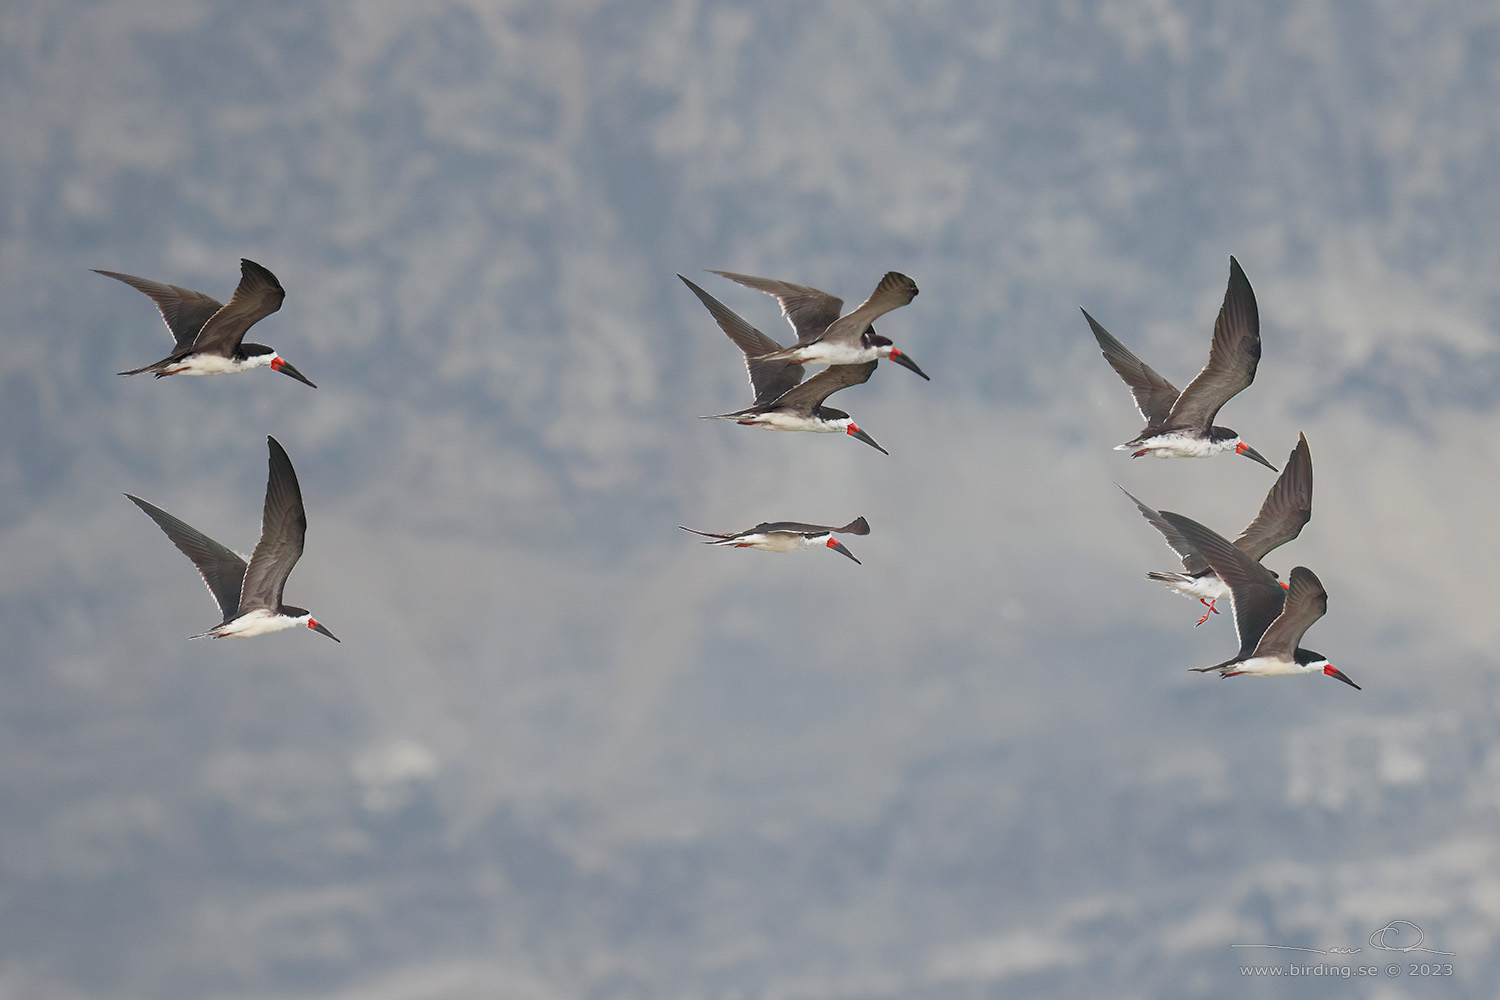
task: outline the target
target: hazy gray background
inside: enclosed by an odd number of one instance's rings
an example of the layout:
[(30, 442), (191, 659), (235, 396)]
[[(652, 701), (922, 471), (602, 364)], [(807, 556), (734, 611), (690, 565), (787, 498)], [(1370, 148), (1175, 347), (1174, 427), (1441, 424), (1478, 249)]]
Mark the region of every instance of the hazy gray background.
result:
[[(0, 997), (11, 998), (811, 998), (1489, 996), (1500, 977), (1500, 766), (1494, 570), (1500, 303), (1500, 14), (1493, 3), (1201, 3), (297, 2), (16, 0), (0, 10)], [(1141, 423), (1078, 313), (1080, 304), (1180, 386), (1202, 365), (1233, 253), (1258, 292), (1265, 350), (1257, 382), (1221, 415), (1279, 466), (1304, 430), (1317, 468), (1313, 523), (1269, 564), (1315, 568), (1331, 599), (1307, 640), (1358, 681), (1214, 679), (1188, 672), (1236, 648), (1227, 615), (1194, 631), (1195, 606), (1140, 577), (1176, 561), (1112, 483), (1235, 534), (1275, 478), (1249, 461), (1134, 462), (1112, 449)], [(738, 354), (674, 274), (687, 273), (775, 338), (789, 337), (772, 299), (701, 271), (735, 269), (810, 283), (858, 303), (888, 268), (913, 275), (922, 294), (879, 325), (931, 373), (930, 384), (892, 366), (837, 398), (892, 454), (834, 436), (772, 434), (696, 419), (749, 401)], [(120, 493), (135, 492), (243, 551), (258, 533), (269, 432), (288, 448), (307, 498), (310, 543), (287, 591), (345, 641), (295, 631), (247, 642), (185, 641), (218, 619), (189, 564)], [(266, 372), (228, 378), (119, 379), (170, 347), (148, 299), (87, 269), (122, 270), (228, 297), (243, 255), (267, 265), (287, 287), (285, 308), (255, 329), (321, 388)], [(1395, 919), (1416, 923), (1457, 974), (1441, 981), (1244, 981), (1240, 965), (1318, 957), (1230, 948), (1238, 942), (1365, 949), (1340, 964), (1432, 957), (1370, 949), (1368, 936)], [(874, 527), (847, 559), (708, 549), (675, 526), (734, 531), (768, 518), (842, 523), (860, 514)]]

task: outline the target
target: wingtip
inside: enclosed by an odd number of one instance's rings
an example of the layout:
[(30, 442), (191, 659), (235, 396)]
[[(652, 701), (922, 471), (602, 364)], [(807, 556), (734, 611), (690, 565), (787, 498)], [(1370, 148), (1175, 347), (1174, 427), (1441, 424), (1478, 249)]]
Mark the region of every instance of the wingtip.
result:
[(289, 470), (292, 464), (289, 457), (283, 446), (273, 437), (268, 434), (267, 439), (270, 460), (274, 466), (278, 458)]
[[(1246, 275), (1237, 259), (1232, 255), (1230, 255), (1229, 284), (1231, 290), (1237, 289), (1249, 299), (1248, 306), (1254, 306), (1254, 293)], [(1255, 315), (1258, 325), (1258, 309)]]

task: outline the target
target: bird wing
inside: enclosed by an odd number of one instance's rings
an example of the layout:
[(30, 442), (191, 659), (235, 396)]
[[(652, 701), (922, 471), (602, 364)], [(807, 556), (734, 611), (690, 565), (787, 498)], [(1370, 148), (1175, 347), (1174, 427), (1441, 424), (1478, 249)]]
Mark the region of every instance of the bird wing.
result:
[(811, 413), (833, 392), (868, 381), (879, 361), (872, 361), (849, 365), (833, 365), (804, 382), (787, 391), (773, 401), (773, 405), (800, 409)]
[(1172, 512), (1163, 511), (1159, 514), (1176, 528), (1188, 544), (1197, 550), (1230, 589), (1237, 633), (1241, 643), (1238, 659), (1249, 658), (1274, 620), (1282, 613), (1285, 594), (1272, 573), (1220, 535), (1197, 522)]
[(1116, 484), (1119, 489), (1133, 502), (1148, 522), (1162, 534), (1165, 540), (1182, 561), (1185, 572), (1194, 576), (1201, 575), (1211, 569), (1208, 563), (1173, 524), (1164, 518), (1160, 513), (1146, 505), (1122, 487)]
[(307, 523), (297, 477), (287, 454), (275, 439), (268, 436), (269, 468), (261, 537), (251, 556), (240, 599), (241, 611), (263, 608), (275, 611), (281, 606), (285, 582), (303, 551)]
[(190, 348), (204, 324), (223, 307), (219, 301), (194, 290), (121, 273), (95, 269), (95, 273), (108, 276), (130, 285), (151, 298), (156, 304), (175, 341), (175, 351), (184, 351)]
[(911, 302), (918, 293), (918, 289), (913, 279), (901, 273), (892, 271), (886, 273), (868, 299), (848, 314), (833, 321), (818, 339), (832, 342), (839, 341), (851, 344), (857, 343), (876, 318)]
[(1280, 653), (1292, 654), (1311, 625), (1327, 612), (1327, 592), (1314, 573), (1305, 567), (1297, 566), (1291, 572), (1283, 609), (1262, 635), (1254, 650), (1256, 656)]
[(839, 318), (843, 305), (842, 299), (812, 287), (787, 282), (724, 271), (711, 272), (751, 288), (765, 292), (776, 298), (798, 338), (796, 346), (804, 346), (820, 339), (829, 325)]
[(152, 504), (130, 494), (124, 495), (154, 520), (179, 550), (193, 562), (219, 607), (225, 623), (237, 617), (243, 580), (246, 573), (246, 561), (236, 553), (177, 518)]
[(754, 532), (767, 531), (794, 531), (800, 535), (814, 535), (831, 534), (836, 531), (843, 531), (853, 535), (870, 535), (870, 527), (861, 516), (840, 528), (835, 528), (831, 525), (806, 525), (798, 520), (770, 520), (760, 523), (749, 530)]
[(1164, 424), (1165, 429), (1187, 429), (1207, 431), (1222, 405), (1253, 382), (1261, 354), (1258, 309), (1253, 290), (1236, 260), (1231, 256), (1229, 279), (1223, 304), (1217, 319), (1208, 363), (1177, 398)]
[(757, 406), (771, 402), (802, 382), (804, 369), (801, 364), (780, 360), (766, 360), (760, 356), (781, 350), (781, 346), (747, 322), (700, 287), (679, 274), (679, 278), (693, 291), (709, 311), (723, 331), (745, 354), (747, 370)]
[(193, 351), (228, 356), (236, 351), (250, 326), (279, 309), (285, 297), (284, 290), (274, 275), (264, 267), (247, 259), (241, 259), (242, 278), (229, 302), (212, 315), (202, 326), (191, 346)]
[(679, 525), (680, 529), (712, 539), (718, 539), (722, 540), (732, 538), (744, 533), (712, 533), (700, 531)]
[(1299, 434), (1299, 441), (1278, 479), (1267, 495), (1256, 517), (1233, 543), (1252, 559), (1259, 561), (1272, 550), (1297, 537), (1310, 519), (1313, 481), (1310, 453), (1304, 434)]
[(1178, 390), (1168, 381), (1138, 358), (1088, 314), (1086, 310), (1081, 310), (1090, 325), (1105, 358), (1130, 389), (1138, 410), (1148, 424), (1147, 430), (1152, 431), (1162, 426), (1178, 397)]

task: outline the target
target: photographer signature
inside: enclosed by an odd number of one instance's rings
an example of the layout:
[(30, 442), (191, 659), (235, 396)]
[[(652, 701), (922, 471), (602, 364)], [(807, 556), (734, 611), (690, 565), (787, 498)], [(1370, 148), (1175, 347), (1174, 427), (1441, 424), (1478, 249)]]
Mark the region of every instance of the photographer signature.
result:
[[(1413, 922), (1404, 920), (1394, 920), (1372, 932), (1368, 938), (1369, 946), (1374, 950), (1408, 953), (1415, 952), (1452, 957), (1455, 953), (1422, 947), (1425, 937), (1421, 928)], [(1260, 948), (1297, 951), (1321, 955), (1349, 955), (1361, 953), (1362, 949), (1358, 947), (1335, 947), (1327, 949), (1261, 943), (1257, 944), (1231, 944), (1230, 948)]]

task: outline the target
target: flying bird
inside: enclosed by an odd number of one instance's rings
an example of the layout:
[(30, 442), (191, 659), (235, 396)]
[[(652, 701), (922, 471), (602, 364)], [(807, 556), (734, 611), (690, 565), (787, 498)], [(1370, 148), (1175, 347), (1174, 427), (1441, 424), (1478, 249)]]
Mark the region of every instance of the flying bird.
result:
[(875, 332), (871, 322), (877, 317), (911, 302), (919, 292), (915, 282), (906, 275), (893, 271), (886, 274), (868, 299), (849, 314), (841, 316), (843, 299), (805, 285), (724, 271), (711, 271), (735, 282), (767, 293), (776, 298), (798, 338), (794, 347), (774, 351), (762, 356), (767, 360), (789, 360), (804, 364), (855, 364), (887, 358), (930, 380), (909, 355), (896, 348), (891, 340)]
[(251, 637), (302, 625), (340, 642), (305, 609), (281, 603), (286, 580), (303, 552), (306, 518), (297, 477), (285, 451), (275, 439), (268, 436), (269, 468), (261, 537), (248, 563), (241, 556), (165, 511), (131, 494), (125, 495), (156, 522), (178, 548), (194, 563), (224, 616), (220, 624), (191, 638)]
[(1272, 573), (1232, 543), (1194, 520), (1164, 510), (1160, 515), (1204, 558), (1229, 587), (1240, 648), (1234, 657), (1216, 665), (1191, 669), (1203, 672), (1218, 670), (1222, 677), (1299, 675), (1321, 673), (1360, 689), (1320, 653), (1298, 645), (1309, 627), (1326, 613), (1327, 594), (1314, 572), (1299, 565), (1291, 571), (1287, 588), (1283, 590)]
[(819, 433), (845, 433), (887, 454), (886, 450), (856, 424), (847, 412), (821, 405), (832, 392), (867, 381), (879, 362), (872, 360), (859, 364), (831, 366), (803, 383), (803, 364), (791, 360), (766, 358), (767, 354), (779, 352), (780, 346), (688, 279), (678, 275), (706, 306), (724, 332), (743, 351), (756, 405), (736, 412), (707, 416), (703, 419), (732, 419), (743, 425), (783, 431), (803, 431)]
[(240, 372), (267, 366), (315, 388), (315, 384), (268, 346), (242, 342), (250, 326), (281, 308), (285, 293), (277, 278), (267, 269), (251, 260), (241, 259), (242, 278), (228, 305), (190, 289), (111, 271), (95, 271), (130, 285), (154, 300), (175, 340), (174, 352), (160, 362), (118, 374), (129, 375), (150, 371), (158, 378), (176, 374), (209, 375)]
[(1230, 450), (1275, 470), (1274, 466), (1230, 428), (1212, 425), (1222, 405), (1252, 383), (1261, 354), (1258, 309), (1252, 288), (1234, 257), (1230, 257), (1230, 279), (1217, 321), (1207, 364), (1182, 392), (1138, 358), (1083, 310), (1106, 360), (1129, 386), (1136, 404), (1147, 425), (1137, 437), (1115, 449), (1130, 451), (1135, 458), (1149, 454), (1161, 458), (1204, 457)]
[(710, 533), (679, 526), (683, 530), (709, 538), (707, 544), (756, 549), (774, 552), (787, 552), (822, 547), (836, 551), (859, 563), (858, 559), (841, 543), (831, 536), (835, 533), (868, 534), (870, 529), (864, 516), (842, 527), (823, 526), (796, 522), (767, 522), (742, 532), (728, 534)]
[[(1299, 439), (1278, 479), (1266, 496), (1257, 515), (1233, 543), (1251, 559), (1258, 563), (1272, 550), (1296, 538), (1310, 519), (1313, 481), (1310, 453), (1304, 434)], [(1198, 600), (1209, 609), (1197, 622), (1199, 626), (1216, 612), (1215, 601), (1229, 595), (1229, 588), (1208, 563), (1160, 514), (1120, 487), (1151, 525), (1158, 530), (1183, 562), (1183, 572), (1148, 572), (1147, 578), (1165, 583), (1169, 589)]]

